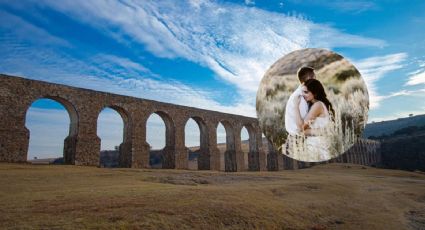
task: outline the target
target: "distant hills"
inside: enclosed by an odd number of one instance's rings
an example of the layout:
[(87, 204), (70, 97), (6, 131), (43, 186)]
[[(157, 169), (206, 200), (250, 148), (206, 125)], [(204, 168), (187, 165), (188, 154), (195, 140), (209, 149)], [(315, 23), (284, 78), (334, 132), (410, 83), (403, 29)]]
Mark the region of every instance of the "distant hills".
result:
[(363, 138), (367, 138), (380, 136), (385, 135), (390, 135), (396, 131), (411, 126), (415, 126), (419, 127), (425, 125), (425, 115), (415, 115), (417, 116), (413, 116), (404, 118), (399, 118), (395, 120), (384, 121), (380, 122), (369, 123), (367, 124), (363, 133)]
[(418, 170), (425, 171), (425, 115), (419, 115), (406, 118), (401, 118), (396, 120), (381, 122), (370, 124), (371, 126), (365, 128), (369, 130), (367, 134), (369, 139), (379, 140), (381, 144), (382, 163), (383, 167), (393, 169), (399, 169), (413, 171)]

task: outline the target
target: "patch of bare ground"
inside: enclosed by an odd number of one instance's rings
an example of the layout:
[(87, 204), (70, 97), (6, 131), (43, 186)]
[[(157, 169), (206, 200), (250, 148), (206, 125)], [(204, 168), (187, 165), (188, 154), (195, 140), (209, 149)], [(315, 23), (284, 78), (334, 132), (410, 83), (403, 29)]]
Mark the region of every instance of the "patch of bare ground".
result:
[(90, 228), (172, 229), (425, 229), (425, 175), (421, 173), (379, 169), (355, 165), (337, 164), (319, 165), (308, 169), (273, 172), (247, 172), (229, 173), (209, 171), (127, 169), (110, 169), (90, 167), (18, 164), (9, 164), (1, 163), (0, 168), (0, 222), (3, 229), (81, 229)]

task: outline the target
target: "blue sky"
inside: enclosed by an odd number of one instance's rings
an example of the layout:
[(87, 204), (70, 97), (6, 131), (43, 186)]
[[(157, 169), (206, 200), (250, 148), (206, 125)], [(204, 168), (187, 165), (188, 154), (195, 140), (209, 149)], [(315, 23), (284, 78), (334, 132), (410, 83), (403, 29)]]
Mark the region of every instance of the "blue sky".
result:
[[(267, 68), (279, 58), (293, 50), (310, 47), (331, 49), (346, 57), (359, 69), (367, 84), (371, 98), (369, 122), (392, 119), (412, 114), (424, 114), (425, 108), (425, 1), (361, 1), (335, 1), (267, 0), (215, 1), (194, 0), (168, 1), (65, 1), (43, 0), (14, 1), (0, 0), (0, 49), (2, 53), (0, 72), (35, 79), (167, 102), (255, 117), (255, 95), (260, 81)], [(34, 135), (44, 129), (54, 129), (52, 124), (41, 118), (61, 112), (58, 106), (51, 103), (39, 101), (29, 111), (27, 124)], [(106, 110), (105, 121), (108, 127), (122, 123), (115, 112)], [(51, 140), (43, 135), (37, 142), (40, 146), (30, 148), (42, 151), (42, 146)], [(159, 140), (152, 140), (151, 145), (160, 146)], [(110, 133), (111, 129), (106, 128), (99, 135)], [(106, 145), (111, 146), (113, 141), (102, 141)], [(153, 119), (151, 124), (161, 124), (158, 120)], [(67, 122), (60, 118), (57, 125)], [(196, 127), (192, 128), (193, 132), (196, 137)], [(117, 139), (117, 133), (111, 140)]]

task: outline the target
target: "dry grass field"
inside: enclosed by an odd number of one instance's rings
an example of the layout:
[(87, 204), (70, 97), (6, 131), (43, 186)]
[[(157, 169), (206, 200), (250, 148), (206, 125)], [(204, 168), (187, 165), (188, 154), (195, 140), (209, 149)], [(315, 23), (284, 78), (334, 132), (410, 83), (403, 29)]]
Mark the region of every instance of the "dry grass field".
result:
[(425, 229), (425, 175), (421, 173), (379, 169), (356, 165), (340, 164), (319, 165), (312, 168), (291, 171), (269, 172), (246, 172), (230, 173), (207, 171), (125, 169), (112, 169), (89, 167), (49, 165), (12, 164), (0, 163), (0, 221), (2, 229), (124, 229), (373, 229)]

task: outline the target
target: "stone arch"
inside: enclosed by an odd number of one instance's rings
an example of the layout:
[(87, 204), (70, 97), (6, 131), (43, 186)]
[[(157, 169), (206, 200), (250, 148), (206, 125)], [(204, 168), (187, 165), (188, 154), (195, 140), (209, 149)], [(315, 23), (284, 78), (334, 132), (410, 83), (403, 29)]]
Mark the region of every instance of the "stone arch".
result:
[[(278, 152), (272, 143), (267, 138), (267, 153), (268, 151), (267, 158), (267, 169), (270, 171), (278, 171), (279, 169), (279, 158), (281, 158), (281, 161), (284, 162), (287, 156), (284, 154), (279, 154)], [(283, 164), (281, 168), (284, 169), (284, 165)]]
[[(69, 134), (64, 140), (63, 158), (65, 164), (74, 164), (75, 160), (76, 148), (76, 141), (78, 132), (79, 116), (76, 107), (68, 100), (63, 97), (55, 95), (54, 96), (47, 94), (36, 98), (30, 101), (30, 103), (26, 106), (24, 118), (25, 119), (24, 124), (26, 124), (26, 115), (29, 109), (32, 105), (35, 102), (42, 99), (49, 99), (54, 101), (60, 104), (64, 107), (68, 114), (70, 123), (69, 126)], [(29, 142), (27, 142), (25, 147), (26, 151), (25, 158), (27, 158), (28, 152), (28, 148)], [(27, 130), (29, 132), (27, 127), (24, 128)], [(28, 138), (29, 141), (29, 135)]]
[[(148, 117), (147, 121), (151, 115), (154, 114), (158, 115), (162, 120), (164, 122), (165, 128), (165, 145), (163, 149), (161, 151), (161, 167), (165, 169), (166, 168), (174, 168), (175, 166), (175, 157), (174, 153), (175, 141), (175, 126), (174, 121), (170, 115), (165, 111), (161, 110), (155, 110), (150, 113), (147, 117)], [(147, 124), (145, 122), (145, 128)]]
[(260, 169), (260, 164), (259, 147), (257, 143), (257, 134), (255, 129), (253, 125), (249, 123), (244, 123), (241, 128), (241, 130), (245, 127), (248, 132), (249, 137), (248, 141), (249, 139), (248, 146), (249, 144), (248, 151), (248, 170), (251, 171), (259, 171)]
[[(191, 118), (195, 121), (198, 126), (200, 135), (200, 140), (199, 144), (200, 150), (199, 148), (198, 165), (198, 170), (208, 170), (211, 168), (210, 165), (210, 154), (208, 146), (209, 141), (209, 137), (208, 130), (205, 120), (201, 117), (199, 116), (190, 116), (185, 123), (185, 128), (187, 123)], [(186, 139), (185, 142), (186, 144)]]
[[(118, 148), (118, 163), (119, 167), (124, 167), (128, 168), (131, 167), (132, 161), (132, 140), (131, 136), (132, 130), (131, 131), (132, 124), (132, 120), (129, 112), (121, 106), (120, 105), (112, 104), (107, 104), (102, 107), (99, 111), (97, 115), (97, 121), (98, 121), (100, 114), (104, 109), (109, 108), (115, 111), (119, 114), (122, 119), (123, 123), (123, 138)], [(101, 159), (99, 157), (99, 164)], [(100, 141), (102, 140), (98, 137)]]
[[(149, 147), (146, 141), (146, 122), (148, 115), (152, 112), (157, 113), (165, 123), (166, 129), (166, 146), (164, 150), (166, 158), (165, 168), (186, 168), (187, 151), (184, 147), (184, 123), (187, 117), (194, 114), (204, 118), (208, 129), (208, 147), (211, 157), (210, 162), (211, 168), (224, 171), (224, 165), (219, 158), (223, 156), (217, 148), (217, 123), (223, 120), (223, 128), (226, 132), (226, 151), (240, 151), (240, 143), (236, 137), (241, 121), (251, 123), (259, 133), (257, 119), (253, 118), (207, 110), (137, 98), (84, 89), (0, 74), (0, 138), (0, 161), (13, 162), (23, 162), (27, 160), (28, 140), (29, 133), (25, 126), (25, 114), (32, 101), (38, 98), (46, 98), (53, 99), (63, 105), (71, 118), (70, 123), (69, 136), (65, 139), (64, 154), (66, 163), (95, 166), (99, 164), (100, 141), (96, 133), (96, 121), (102, 107), (114, 107), (122, 115), (125, 125), (124, 140), (129, 142), (131, 151), (128, 159), (132, 158), (131, 167), (149, 167)], [(264, 157), (260, 154), (260, 169), (265, 168)], [(257, 140), (261, 153), (263, 149), (261, 141)], [(236, 171), (236, 165), (240, 163), (235, 163), (234, 167), (228, 171)], [(241, 165), (240, 170), (246, 169)]]
[(233, 172), (237, 171), (237, 160), (236, 156), (235, 139), (235, 132), (232, 123), (226, 120), (220, 120), (217, 124), (216, 129), (217, 127), (220, 122), (223, 126), (225, 130), (226, 134), (226, 149), (224, 153), (224, 168), (226, 172)]

